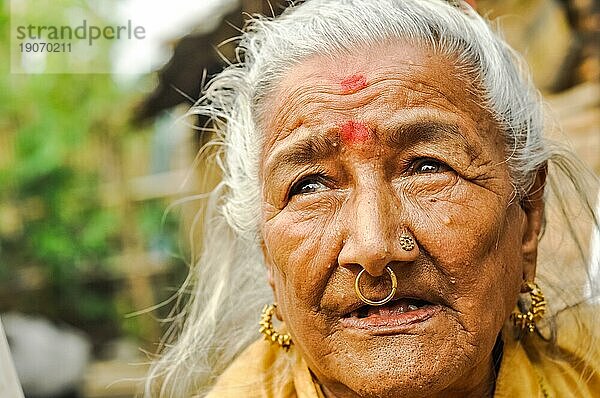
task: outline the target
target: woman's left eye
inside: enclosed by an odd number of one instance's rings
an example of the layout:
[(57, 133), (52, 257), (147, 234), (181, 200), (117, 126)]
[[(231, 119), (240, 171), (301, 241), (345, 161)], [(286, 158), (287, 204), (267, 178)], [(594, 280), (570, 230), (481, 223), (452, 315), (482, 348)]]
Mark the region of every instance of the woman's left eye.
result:
[(448, 166), (441, 162), (434, 159), (426, 158), (424, 159), (420, 159), (413, 163), (411, 170), (414, 174), (429, 174), (445, 172), (450, 169)]

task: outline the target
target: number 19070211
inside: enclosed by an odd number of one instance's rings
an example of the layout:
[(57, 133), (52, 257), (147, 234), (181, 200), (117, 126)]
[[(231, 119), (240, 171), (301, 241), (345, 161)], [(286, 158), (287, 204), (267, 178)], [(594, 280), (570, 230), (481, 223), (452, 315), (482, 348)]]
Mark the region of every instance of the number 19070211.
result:
[(43, 52), (53, 53), (57, 52), (70, 53), (72, 49), (71, 47), (71, 43), (59, 43), (37, 42), (29, 42), (25, 43), (19, 43), (19, 48), (22, 53), (27, 52), (32, 52), (36, 53)]

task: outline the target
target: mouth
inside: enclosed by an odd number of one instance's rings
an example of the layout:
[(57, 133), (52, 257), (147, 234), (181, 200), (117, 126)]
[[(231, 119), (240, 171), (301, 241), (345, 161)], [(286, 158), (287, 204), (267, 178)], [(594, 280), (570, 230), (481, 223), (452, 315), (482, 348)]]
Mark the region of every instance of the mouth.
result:
[(356, 308), (342, 316), (341, 321), (342, 325), (349, 328), (366, 329), (378, 334), (395, 334), (400, 333), (418, 324), (424, 323), (442, 309), (441, 305), (432, 303), (422, 299), (402, 297), (380, 306), (360, 305)]

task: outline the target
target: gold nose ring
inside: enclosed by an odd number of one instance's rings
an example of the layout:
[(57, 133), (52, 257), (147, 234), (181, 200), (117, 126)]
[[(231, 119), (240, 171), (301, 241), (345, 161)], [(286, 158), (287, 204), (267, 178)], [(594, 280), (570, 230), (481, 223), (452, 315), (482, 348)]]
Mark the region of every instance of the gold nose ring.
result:
[(364, 268), (359, 272), (355, 280), (354, 287), (357, 295), (361, 301), (369, 305), (375, 306), (379, 306), (383, 305), (387, 303), (392, 299), (396, 292), (397, 288), (397, 279), (395, 274), (392, 269), (386, 265), (385, 270), (389, 273), (392, 284), (392, 288), (389, 294), (384, 299), (376, 301), (375, 300), (371, 300), (365, 297), (360, 290), (360, 279), (365, 270)]

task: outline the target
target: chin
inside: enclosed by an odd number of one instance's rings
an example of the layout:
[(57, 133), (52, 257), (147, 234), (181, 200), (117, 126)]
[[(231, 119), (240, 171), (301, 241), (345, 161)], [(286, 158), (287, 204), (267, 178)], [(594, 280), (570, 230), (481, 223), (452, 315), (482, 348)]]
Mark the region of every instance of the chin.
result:
[(447, 390), (460, 386), (462, 378), (469, 378), (476, 365), (476, 360), (483, 352), (484, 347), (472, 343), (465, 332), (459, 332), (456, 321), (449, 312), (441, 310), (427, 321), (409, 330), (403, 330), (399, 333), (377, 330), (375, 334), (371, 329), (348, 327), (336, 331), (331, 337), (337, 339), (335, 353), (323, 357), (326, 361), (317, 366), (326, 379), (337, 381), (361, 398), (393, 398), (426, 396), (440, 394)]
[(447, 378), (448, 374), (422, 372), (420, 368), (406, 370), (401, 374), (395, 371), (384, 373), (380, 372), (376, 374), (367, 373), (356, 379), (348, 387), (356, 393), (360, 398), (405, 398), (424, 397), (441, 393), (448, 386), (444, 379)]
[(457, 349), (455, 339), (446, 338), (446, 344), (440, 344), (438, 340), (427, 343), (418, 336), (379, 336), (359, 347), (347, 346), (347, 351), (341, 356), (334, 359), (335, 363), (330, 364), (330, 369), (337, 368), (337, 379), (349, 389), (362, 398), (381, 398), (388, 397), (392, 398), (426, 396), (441, 392), (457, 382), (459, 371), (464, 372), (470, 367), (469, 360), (463, 349)]

